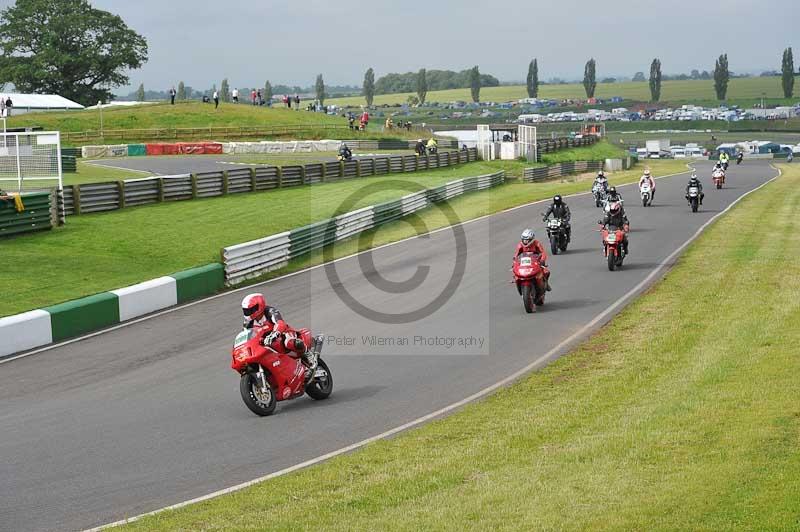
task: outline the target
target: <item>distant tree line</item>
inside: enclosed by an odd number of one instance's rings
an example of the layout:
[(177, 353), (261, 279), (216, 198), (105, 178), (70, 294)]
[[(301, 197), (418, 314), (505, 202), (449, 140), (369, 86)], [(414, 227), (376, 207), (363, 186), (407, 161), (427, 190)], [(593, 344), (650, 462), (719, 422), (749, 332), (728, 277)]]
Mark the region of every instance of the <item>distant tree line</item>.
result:
[[(425, 76), (427, 91), (433, 91), (453, 89), (469, 88), (473, 87), (473, 69), (467, 69), (459, 72), (444, 70), (426, 70)], [(386, 74), (375, 81), (375, 94), (387, 94), (409, 92), (418, 92), (419, 72), (408, 72), (402, 74), (394, 73)], [(481, 87), (495, 87), (501, 84), (496, 77), (486, 74), (480, 74), (480, 83)]]

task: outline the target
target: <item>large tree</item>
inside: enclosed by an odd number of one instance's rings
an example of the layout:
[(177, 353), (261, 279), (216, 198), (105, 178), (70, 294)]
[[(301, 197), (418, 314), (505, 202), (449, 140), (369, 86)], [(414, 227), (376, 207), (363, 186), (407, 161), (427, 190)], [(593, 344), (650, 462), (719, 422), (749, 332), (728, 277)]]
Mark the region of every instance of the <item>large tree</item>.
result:
[(183, 81), (180, 81), (178, 85), (176, 98), (177, 100), (182, 101), (187, 99), (185, 85)]
[(417, 95), (419, 100), (419, 104), (423, 105), (425, 102), (428, 89), (427, 79), (427, 75), (426, 70), (423, 68), (418, 71), (417, 77)]
[(584, 87), (587, 98), (593, 98), (594, 96), (597, 83), (596, 82), (596, 61), (592, 58), (585, 64), (585, 70), (583, 82)]
[(129, 28), (119, 16), (92, 7), (87, 0), (17, 0), (15, 4), (0, 12), (0, 79), (13, 83), (19, 92), (54, 93), (86, 105), (113, 99), (111, 88), (129, 84), (128, 71), (139, 68), (147, 59), (147, 44), (144, 38)]
[(325, 87), (323, 78), (322, 74), (318, 74), (315, 85), (316, 97), (320, 104), (320, 105), (324, 105), (325, 96)]
[(480, 101), (481, 79), (478, 65), (476, 65), (471, 69), (470, 74), (470, 85), (471, 95), (473, 102), (477, 103)]
[(537, 98), (539, 89), (538, 64), (537, 58), (530, 61), (526, 83), (527, 91), (529, 98)]
[(788, 99), (793, 97), (794, 79), (795, 72), (794, 71), (794, 65), (792, 48), (790, 47), (783, 52), (782, 65), (782, 86), (784, 94), (784, 97)]
[(364, 77), (363, 86), (363, 94), (365, 98), (368, 107), (373, 105), (374, 98), (375, 92), (375, 77), (373, 68), (369, 68), (366, 72)]
[(145, 96), (145, 91), (143, 83), (141, 83), (138, 88), (136, 94), (137, 101), (141, 102), (145, 101), (146, 95)]
[(651, 102), (660, 102), (662, 78), (661, 63), (660, 59), (656, 58), (651, 62), (649, 84), (651, 95)]
[(715, 90), (718, 100), (723, 101), (726, 99), (728, 84), (730, 76), (727, 54), (721, 54), (716, 62), (713, 75)]

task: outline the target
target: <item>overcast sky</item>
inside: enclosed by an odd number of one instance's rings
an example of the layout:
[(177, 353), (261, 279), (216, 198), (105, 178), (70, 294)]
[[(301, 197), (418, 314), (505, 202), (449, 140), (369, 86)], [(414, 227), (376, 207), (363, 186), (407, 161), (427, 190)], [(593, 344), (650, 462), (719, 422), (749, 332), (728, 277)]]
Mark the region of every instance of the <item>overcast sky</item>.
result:
[[(478, 64), (483, 71), (504, 80), (523, 80), (531, 57), (539, 58), (540, 78), (580, 79), (585, 61), (591, 56), (597, 58), (598, 78), (648, 72), (651, 59), (661, 57), (664, 73), (688, 73), (692, 68), (712, 70), (717, 54), (727, 51), (733, 72), (779, 69), (782, 50), (791, 45), (797, 52), (796, 66), (800, 66), (800, 0), (509, 0), (501, 1), (457, 0), (410, 1), (366, 0), (310, 0), (291, 2), (283, 0), (91, 0), (94, 6), (119, 14), (129, 26), (148, 38), (150, 59), (142, 69), (131, 73), (131, 86), (144, 82), (146, 89), (165, 89), (181, 80), (199, 90), (228, 77), (232, 86), (261, 86), (266, 81), (311, 86), (317, 73), (322, 73), (327, 84), (361, 84), (366, 67), (374, 67), (378, 77), (388, 72), (415, 71), (422, 67), (459, 70)], [(12, 4), (11, 0), (0, 0), (2, 8)]]

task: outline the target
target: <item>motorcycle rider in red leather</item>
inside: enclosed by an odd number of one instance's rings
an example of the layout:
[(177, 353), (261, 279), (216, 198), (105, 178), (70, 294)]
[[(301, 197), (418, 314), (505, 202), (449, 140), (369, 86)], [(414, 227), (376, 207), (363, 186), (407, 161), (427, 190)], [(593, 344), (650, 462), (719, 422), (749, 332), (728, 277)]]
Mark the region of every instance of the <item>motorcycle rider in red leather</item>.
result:
[(260, 329), (263, 333), (262, 341), (277, 351), (300, 359), (306, 367), (313, 368), (316, 364), (316, 360), (322, 341), (321, 337), (314, 338), (308, 330), (299, 332), (290, 327), (283, 319), (281, 313), (276, 307), (268, 306), (262, 293), (254, 293), (246, 296), (242, 301), (242, 310), (244, 317), (244, 327), (248, 329)]
[(545, 273), (546, 291), (552, 291), (549, 283), (550, 271), (547, 267), (547, 255), (544, 246), (535, 237), (534, 232), (530, 229), (525, 229), (522, 234), (520, 242), (517, 245), (514, 256), (514, 261), (522, 253), (533, 253), (539, 255), (539, 261)]

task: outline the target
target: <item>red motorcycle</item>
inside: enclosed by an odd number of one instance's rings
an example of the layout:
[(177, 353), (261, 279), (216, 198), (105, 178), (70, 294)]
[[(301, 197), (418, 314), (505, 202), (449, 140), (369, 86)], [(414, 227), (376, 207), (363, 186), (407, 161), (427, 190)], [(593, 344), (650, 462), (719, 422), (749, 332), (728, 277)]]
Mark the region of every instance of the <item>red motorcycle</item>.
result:
[(316, 400), (322, 400), (329, 397), (333, 389), (333, 380), (327, 364), (318, 356), (324, 339), (321, 335), (312, 339), (309, 329), (301, 329), (295, 334), (304, 339), (305, 345), (313, 345), (315, 365), (309, 369), (297, 356), (285, 352), (281, 338), (282, 333), (273, 332), (265, 336), (263, 329), (243, 329), (236, 337), (232, 351), (232, 359), (231, 368), (241, 375), (240, 384), (240, 391), (243, 401), (251, 411), (260, 416), (267, 416), (273, 413), (278, 402), (297, 398), (305, 394)]
[(533, 253), (521, 253), (514, 260), (512, 270), (514, 278), (513, 283), (515, 283), (519, 294), (522, 296), (524, 308), (527, 313), (531, 313), (535, 312), (535, 307), (544, 305), (546, 286), (545, 270), (540, 261), (540, 255)]
[(608, 267), (609, 271), (613, 271), (618, 268), (622, 267), (625, 256), (625, 248), (623, 244), (625, 240), (628, 230), (627, 226), (621, 228), (613, 225), (602, 226), (601, 232), (604, 249), (604, 253), (607, 259)]
[(725, 173), (723, 172), (715, 171), (712, 175), (713, 182), (715, 186), (717, 189), (721, 189), (723, 185), (725, 182)]

